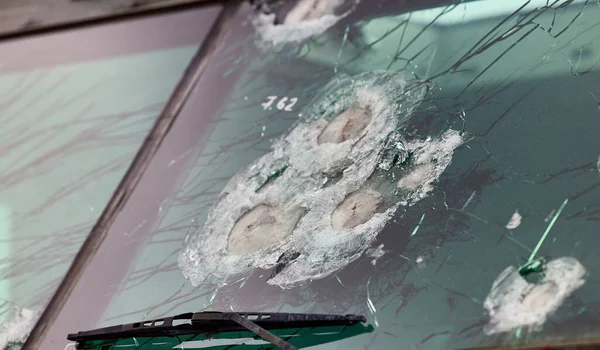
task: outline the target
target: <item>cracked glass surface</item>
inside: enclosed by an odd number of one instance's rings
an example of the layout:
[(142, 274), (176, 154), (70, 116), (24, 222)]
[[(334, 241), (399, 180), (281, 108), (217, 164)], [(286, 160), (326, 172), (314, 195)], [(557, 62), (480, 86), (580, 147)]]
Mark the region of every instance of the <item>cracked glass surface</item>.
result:
[[(221, 43), (197, 88), (162, 147), (174, 151), (143, 176), (158, 182), (160, 172), (177, 166), (176, 180), (159, 182), (169, 190), (152, 198), (152, 213), (134, 218), (129, 225), (112, 230), (92, 263), (97, 272), (113, 256), (128, 255), (120, 260), (125, 270), (118, 280), (85, 291), (84, 284), (100, 277), (88, 272), (71, 298), (99, 300), (93, 318), (76, 316), (75, 300), (61, 312), (69, 332), (201, 310), (365, 314), (373, 330), (321, 346), (325, 348), (369, 348), (444, 349), (596, 338), (598, 305), (596, 237), (600, 218), (598, 155), (600, 124), (598, 73), (600, 57), (600, 2), (590, 0), (438, 2), (425, 10), (410, 2), (364, 0), (344, 9), (336, 18), (307, 15), (315, 32), (307, 38), (290, 41), (290, 22), (277, 38), (277, 25), (270, 26), (267, 37), (249, 5), (242, 8), (227, 40)], [(199, 104), (211, 85), (219, 93), (218, 107)], [(222, 346), (188, 337), (186, 347)], [(204, 120), (204, 128), (176, 127), (194, 118)], [(174, 147), (184, 138), (196, 138), (192, 146)], [(156, 349), (161, 347), (150, 339), (139, 348)], [(276, 7), (269, 19), (286, 18)], [(306, 36), (306, 27), (300, 23), (297, 37)], [(513, 308), (524, 315), (515, 323)]]
[[(158, 26), (168, 26), (177, 21), (193, 21), (198, 17), (192, 12), (66, 31), (0, 42), (0, 121), (0, 273), (0, 348), (4, 349), (7, 344), (23, 342), (64, 276), (76, 254), (109, 200), (199, 44), (197, 31), (175, 29), (155, 36), (153, 41), (140, 40), (140, 34)], [(111, 40), (116, 34), (122, 38), (117, 42)]]

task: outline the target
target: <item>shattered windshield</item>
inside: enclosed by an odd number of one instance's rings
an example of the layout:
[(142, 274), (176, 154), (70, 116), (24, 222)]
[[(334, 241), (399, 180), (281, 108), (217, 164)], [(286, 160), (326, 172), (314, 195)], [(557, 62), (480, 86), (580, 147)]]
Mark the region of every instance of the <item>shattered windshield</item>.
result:
[[(598, 305), (594, 267), (600, 263), (593, 249), (600, 213), (598, 197), (600, 161), (600, 86), (596, 85), (600, 55), (600, 3), (593, 1), (498, 0), (420, 4), (391, 1), (299, 1), (254, 8), (243, 4), (211, 58), (199, 82), (128, 203), (78, 283), (44, 341), (64, 347), (67, 332), (198, 311), (294, 312), (366, 315), (372, 328), (321, 346), (328, 348), (391, 348), (434, 349), (545, 342), (596, 337)], [(192, 336), (170, 340), (186, 348), (232, 346), (243, 341), (211, 342)], [(114, 345), (157, 350), (165, 341), (133, 339)], [(256, 348), (269, 348), (269, 344), (252, 344)]]

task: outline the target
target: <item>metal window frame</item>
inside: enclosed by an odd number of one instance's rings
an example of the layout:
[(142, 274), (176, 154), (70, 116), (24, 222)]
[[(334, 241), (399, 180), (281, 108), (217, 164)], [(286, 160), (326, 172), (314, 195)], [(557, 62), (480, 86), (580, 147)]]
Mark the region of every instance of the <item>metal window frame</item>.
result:
[[(131, 19), (137, 17), (144, 17), (176, 11), (219, 3), (228, 2), (227, 0), (132, 0), (128, 6), (110, 8), (108, 3), (112, 0), (102, 0), (98, 1), (88, 0), (66, 0), (64, 4), (57, 6), (43, 0), (39, 3), (45, 3), (46, 8), (42, 4), (39, 11), (24, 11), (20, 15), (13, 15), (12, 22), (21, 22), (21, 25), (0, 25), (0, 41), (15, 38), (21, 38), (51, 32), (86, 27), (92, 25)], [(45, 15), (44, 10), (49, 11), (50, 7), (53, 11), (51, 18), (42, 20), (30, 17), (41, 12)], [(78, 11), (70, 11), (69, 9), (76, 6), (83, 8)], [(81, 10), (85, 8), (96, 13), (88, 14)], [(4, 10), (4, 6), (0, 6), (0, 14)], [(104, 5), (104, 9), (96, 9), (93, 7), (100, 7)], [(16, 6), (17, 10), (21, 7)]]

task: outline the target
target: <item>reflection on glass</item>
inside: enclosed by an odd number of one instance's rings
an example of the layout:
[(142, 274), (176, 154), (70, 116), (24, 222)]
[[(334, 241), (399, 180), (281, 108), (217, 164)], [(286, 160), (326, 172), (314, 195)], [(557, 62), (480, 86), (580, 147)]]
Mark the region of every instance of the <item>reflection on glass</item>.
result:
[[(221, 72), (224, 82), (233, 74), (236, 78), (219, 113), (203, 116), (211, 119), (210, 135), (195, 147), (185, 150), (186, 169), (154, 216), (143, 218), (154, 225), (100, 320), (98, 326), (199, 310), (272, 311), (366, 314), (375, 331), (326, 345), (341, 348), (458, 348), (488, 344), (523, 343), (592, 337), (597, 322), (596, 266), (600, 266), (595, 249), (599, 224), (598, 136), (600, 125), (596, 96), (600, 96), (596, 81), (600, 56), (600, 6), (591, 1), (489, 1), (443, 4), (429, 10), (407, 9), (394, 1), (383, 1), (379, 8), (360, 4), (324, 32), (301, 41), (265, 44), (254, 23), (244, 22), (243, 54), (228, 60), (224, 49), (210, 67)], [(390, 83), (405, 85), (365, 103), (364, 95), (346, 87), (364, 83), (363, 76), (391, 76)], [(380, 120), (382, 129), (372, 136), (381, 147), (360, 148)], [(505, 317), (513, 307), (530, 317), (515, 323)], [(388, 100), (389, 118), (379, 119), (376, 104)], [(516, 286), (528, 297), (511, 299)], [(371, 92), (386, 88), (386, 83), (373, 84)], [(370, 226), (378, 215), (387, 219)]]
[[(4, 322), (0, 334), (0, 349), (15, 340), (24, 340), (45, 305), (59, 284), (71, 261), (104, 208), (197, 47), (195, 42), (182, 42), (182, 34), (175, 32), (172, 39), (181, 43), (174, 45), (159, 38), (149, 47), (142, 47), (135, 35), (148, 24), (142, 20), (128, 23), (16, 40), (0, 44), (0, 122), (0, 247), (0, 320)], [(121, 35), (119, 43), (96, 41), (90, 45), (89, 40), (96, 40), (115, 31)]]

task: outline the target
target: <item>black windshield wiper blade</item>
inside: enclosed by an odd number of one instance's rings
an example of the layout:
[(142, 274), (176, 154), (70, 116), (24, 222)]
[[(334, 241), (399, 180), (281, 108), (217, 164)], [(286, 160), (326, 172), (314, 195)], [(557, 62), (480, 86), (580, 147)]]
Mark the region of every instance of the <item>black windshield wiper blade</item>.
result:
[(187, 313), (174, 316), (139, 322), (113, 326), (75, 333), (67, 336), (68, 340), (78, 342), (78, 347), (85, 345), (86, 341), (128, 338), (137, 337), (158, 337), (162, 336), (173, 337), (188, 334), (197, 334), (212, 335), (223, 332), (242, 331), (250, 331), (282, 349), (291, 350), (297, 349), (267, 330), (314, 327), (337, 326), (349, 326), (366, 322), (366, 317), (357, 315), (337, 315), (290, 313), (259, 313), (237, 312), (199, 312), (197, 313)]

